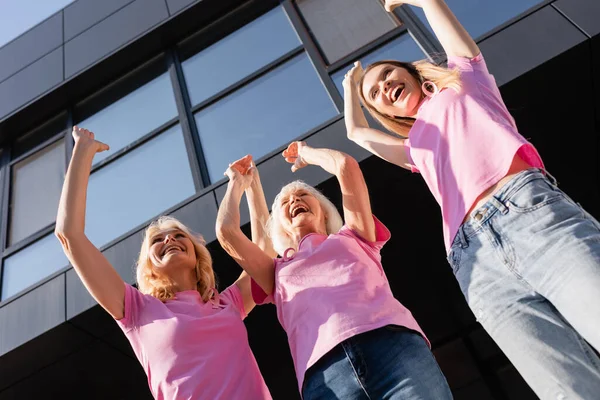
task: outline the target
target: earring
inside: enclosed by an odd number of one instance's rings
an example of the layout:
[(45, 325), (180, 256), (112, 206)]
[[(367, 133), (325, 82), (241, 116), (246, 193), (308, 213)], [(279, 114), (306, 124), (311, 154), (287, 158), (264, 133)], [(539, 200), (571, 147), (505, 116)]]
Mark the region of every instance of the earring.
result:
[[(431, 81), (426, 81), (424, 82), (423, 82), (421, 87), (423, 92), (426, 96), (431, 97), (435, 96), (435, 95), (440, 92), (436, 84)], [(432, 91), (431, 87), (432, 88), (434, 89)]]

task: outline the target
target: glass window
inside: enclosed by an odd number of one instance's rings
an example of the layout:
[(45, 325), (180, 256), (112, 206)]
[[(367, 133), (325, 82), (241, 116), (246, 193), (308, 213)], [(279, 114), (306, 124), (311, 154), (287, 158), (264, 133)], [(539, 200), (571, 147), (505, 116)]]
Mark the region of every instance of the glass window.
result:
[(5, 259), (4, 264), (2, 286), (2, 300), (6, 299), (10, 297), (68, 265), (68, 261), (57, 238), (53, 234), (49, 234), (36, 242)]
[(177, 116), (177, 109), (169, 75), (165, 73), (103, 109), (99, 112), (76, 124), (81, 127), (94, 132), (97, 139), (106, 143), (110, 146), (110, 150), (96, 155), (94, 162), (97, 163), (125, 147), (132, 142), (168, 121)]
[(9, 246), (23, 239), (55, 221), (56, 214), (65, 172), (65, 144), (63, 138), (53, 144), (17, 163), (12, 167), (11, 206), (9, 237)]
[(216, 103), (196, 113), (195, 117), (207, 164), (210, 177), (213, 182), (222, 178), (229, 162), (249, 153), (258, 158), (278, 147), (288, 143), (317, 125), (336, 115), (336, 110), (317, 75), (308, 57), (303, 53), (264, 76), (254, 81)]
[(330, 64), (336, 61), (394, 29), (400, 24), (392, 14), (386, 12), (379, 1), (375, 0), (297, 0), (296, 2), (313, 36), (318, 43), (325, 57)]
[[(396, 60), (409, 62), (424, 59), (427, 57), (422, 50), (412, 38), (409, 34), (403, 34), (402, 36), (374, 50), (360, 59), (362, 65), (365, 69), (371, 63), (382, 60)], [(342, 82), (347, 71), (351, 68), (352, 64), (350, 64), (332, 74), (332, 78), (339, 91), (343, 96)]]
[(263, 67), (301, 44), (287, 17), (281, 7), (278, 7), (250, 23), (182, 63), (183, 70), (189, 91), (192, 105), (199, 103)]
[[(524, 12), (530, 8), (542, 2), (541, 0), (504, 0), (500, 1), (494, 0), (446, 0), (446, 2), (461, 23), (473, 38), (477, 38), (510, 19)], [(411, 7), (430, 30), (431, 28), (426, 20), (423, 10), (417, 7)]]
[(181, 127), (178, 125), (168, 130), (106, 166), (93, 173), (90, 179), (87, 200), (86, 234), (95, 245), (100, 247), (195, 193), (195, 189)]

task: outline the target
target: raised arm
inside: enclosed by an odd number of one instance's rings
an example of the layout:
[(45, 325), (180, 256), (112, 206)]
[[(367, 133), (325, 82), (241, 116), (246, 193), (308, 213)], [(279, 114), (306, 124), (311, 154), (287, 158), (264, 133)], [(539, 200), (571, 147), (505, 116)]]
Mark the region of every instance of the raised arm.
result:
[(454, 56), (472, 58), (478, 55), (480, 51), (477, 45), (457, 19), (447, 5), (444, 0), (385, 0), (385, 6), (386, 10), (391, 12), (393, 9), (403, 4), (407, 4), (422, 8), (429, 23), (445, 51), (448, 56)]
[(405, 139), (393, 136), (376, 129), (370, 128), (366, 119), (360, 103), (357, 84), (363, 72), (360, 62), (356, 62), (353, 67), (346, 75), (343, 82), (344, 92), (344, 104), (345, 124), (348, 138), (371, 153), (391, 163), (407, 169), (411, 169), (407, 154), (407, 150), (404, 144)]
[[(222, 247), (244, 270), (249, 276), (253, 278), (266, 294), (272, 294), (274, 287), (274, 260), (256, 244), (249, 240), (240, 228), (240, 220), (239, 207), (242, 195), (251, 185), (253, 178), (251, 171), (245, 171), (244, 175), (231, 165), (225, 173), (230, 178), (225, 196), (220, 204), (217, 217), (216, 228), (217, 237)], [(237, 283), (246, 302), (246, 297), (249, 290), (249, 280), (243, 273)]]
[(314, 148), (310, 147), (303, 142), (292, 142), (283, 153), (286, 161), (294, 164), (291, 171), (295, 171), (309, 164), (318, 166), (337, 177), (341, 189), (345, 224), (351, 229), (355, 231), (363, 238), (372, 242), (376, 240), (376, 234), (374, 220), (372, 215), (368, 189), (358, 162), (352, 157), (347, 154), (335, 150)]
[(90, 241), (84, 233), (87, 189), (93, 157), (98, 152), (108, 150), (108, 146), (94, 139), (94, 133), (74, 126), (73, 133), (75, 144), (71, 160), (65, 178), (59, 205), (55, 233), (62, 245), (64, 251), (86, 288), (98, 303), (117, 320), (124, 317), (124, 303), (125, 289), (123, 280), (104, 256)]

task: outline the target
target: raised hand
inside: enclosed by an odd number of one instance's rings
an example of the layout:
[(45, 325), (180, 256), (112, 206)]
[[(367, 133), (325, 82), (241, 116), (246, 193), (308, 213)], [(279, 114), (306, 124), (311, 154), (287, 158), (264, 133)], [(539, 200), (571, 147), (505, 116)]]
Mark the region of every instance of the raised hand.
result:
[(384, 6), (386, 10), (386, 11), (391, 12), (396, 8), (402, 5), (403, 4), (407, 4), (418, 7), (422, 8), (424, 4), (425, 0), (385, 0), (385, 2)]
[(94, 133), (86, 129), (75, 126), (73, 128), (72, 135), (77, 146), (83, 147), (92, 151), (96, 153), (109, 150), (109, 146), (102, 142), (95, 140), (95, 136)]
[(225, 171), (224, 175), (229, 177), (230, 180), (234, 183), (240, 185), (243, 190), (249, 188), (253, 181), (256, 173), (256, 169), (251, 155), (247, 155), (242, 158), (233, 162), (234, 163), (229, 164), (229, 168)]
[(285, 158), (286, 162), (293, 164), (291, 168), (292, 172), (296, 172), (297, 170), (302, 168), (308, 165), (303, 159), (301, 155), (304, 148), (308, 147), (305, 142), (301, 141), (295, 141), (290, 144), (287, 149), (283, 151), (282, 156)]
[(353, 85), (354, 86), (358, 85), (359, 82), (363, 75), (364, 71), (360, 62), (361, 61), (356, 61), (351, 69), (345, 74), (343, 82), (343, 88), (349, 88)]

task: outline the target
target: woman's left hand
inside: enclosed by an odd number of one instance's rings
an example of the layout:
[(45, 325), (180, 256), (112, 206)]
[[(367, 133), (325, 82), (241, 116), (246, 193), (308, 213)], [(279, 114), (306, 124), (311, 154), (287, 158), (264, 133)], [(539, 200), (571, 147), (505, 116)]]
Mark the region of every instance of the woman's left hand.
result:
[(229, 177), (229, 178), (234, 184), (238, 184), (244, 190), (250, 187), (254, 179), (254, 173), (256, 170), (251, 155), (246, 155), (246, 156), (229, 164), (229, 167), (224, 174)]
[(396, 8), (402, 5), (402, 4), (406, 4), (422, 8), (425, 2), (425, 0), (385, 0), (385, 2), (384, 6), (386, 10), (386, 11), (391, 12)]
[(295, 141), (290, 144), (286, 150), (284, 150), (282, 154), (286, 161), (287, 162), (293, 164), (291, 168), (293, 173), (298, 170), (308, 165), (302, 158), (302, 153), (304, 149), (308, 147), (305, 142), (301, 141)]

